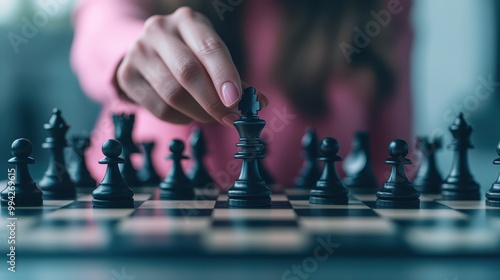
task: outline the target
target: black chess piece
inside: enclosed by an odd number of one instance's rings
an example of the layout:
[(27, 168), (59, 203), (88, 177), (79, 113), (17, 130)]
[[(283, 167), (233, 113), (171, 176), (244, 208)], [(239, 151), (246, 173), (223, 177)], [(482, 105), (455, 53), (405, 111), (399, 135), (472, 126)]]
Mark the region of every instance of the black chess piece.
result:
[(122, 144), (123, 150), (121, 157), (125, 160), (123, 164), (120, 164), (120, 171), (124, 179), (128, 184), (129, 186), (136, 187), (141, 186), (141, 183), (138, 177), (137, 171), (133, 165), (131, 159), (132, 154), (140, 153), (139, 149), (133, 140), (132, 135), (135, 119), (135, 114), (130, 114), (128, 115), (123, 113), (121, 114), (113, 114), (113, 120), (115, 128), (115, 138)]
[(64, 155), (64, 148), (67, 147), (66, 134), (69, 128), (69, 127), (61, 116), (61, 111), (56, 108), (53, 113), (48, 123), (44, 124), (44, 129), (48, 131), (49, 135), (45, 140), (41, 147), (50, 150), (50, 155), (48, 167), (38, 185), (43, 192), (44, 199), (72, 199), (76, 198), (76, 188), (67, 171)]
[(162, 181), (156, 170), (153, 163), (152, 159), (152, 155), (155, 144), (155, 142), (143, 142), (141, 144), (143, 152), (144, 160), (142, 167), (139, 169), (137, 174), (140, 181), (143, 186), (156, 186)]
[(304, 189), (311, 189), (316, 183), (321, 174), (320, 171), (319, 165), (317, 160), (319, 155), (318, 142), (318, 138), (314, 129), (308, 129), (302, 139), (304, 162), (302, 167), (299, 173), (295, 180), (295, 188)]
[(390, 176), (381, 189), (376, 193), (377, 199), (376, 203), (377, 207), (400, 208), (418, 208), (420, 203), (419, 198), (420, 194), (406, 176), (404, 165), (412, 163), (410, 159), (406, 158), (408, 151), (408, 145), (404, 140), (396, 139), (389, 144), (388, 152), (391, 157), (386, 160), (384, 164), (390, 164), (392, 167)]
[[(274, 186), (276, 182), (274, 178), (266, 166), (264, 160), (262, 159), (258, 159), (259, 172), (261, 176), (268, 186)], [(267, 155), (268, 148), (267, 147), (267, 143), (265, 140), (261, 139), (260, 140), (263, 146), (260, 150), (264, 157), (264, 159)]]
[[(500, 207), (500, 174), (496, 181), (492, 184), (491, 188), (486, 192), (486, 198), (485, 202), (487, 206), (494, 207)], [(500, 158), (498, 158), (493, 161), (493, 164), (498, 165), (500, 165)], [(500, 141), (497, 146), (497, 153), (500, 157)]]
[(242, 112), (240, 119), (235, 121), (234, 124), (240, 136), (239, 142), (235, 146), (240, 147), (240, 151), (235, 154), (234, 158), (243, 160), (239, 177), (228, 191), (228, 205), (231, 207), (266, 207), (271, 205), (271, 192), (262, 178), (259, 172), (258, 159), (265, 158), (261, 150), (263, 145), (260, 139), (260, 134), (266, 123), (266, 122), (258, 117), (257, 113), (261, 110), (261, 105), (258, 100), (255, 88), (247, 86), (238, 105), (238, 109)]
[(426, 137), (417, 137), (417, 149), (420, 150), (422, 159), (416, 175), (413, 181), (415, 188), (422, 193), (427, 194), (437, 194), (441, 193), (441, 187), (443, 180), (437, 168), (435, 156), (436, 152), (441, 148), (442, 144), (441, 138), (435, 138), (431, 141)]
[(6, 188), (1, 193), (1, 202), (2, 206), (8, 206), (9, 202), (9, 197), (13, 197), (14, 207), (26, 207), (39, 206), (43, 205), (42, 192), (33, 180), (30, 174), (28, 166), (30, 164), (34, 164), (35, 160), (30, 156), (32, 152), (32, 143), (27, 139), (21, 138), (16, 140), (12, 143), (11, 150), (12, 154), (14, 157), (8, 160), (8, 163), (15, 165), (14, 169), (8, 172), (13, 174), (8, 177), (15, 177), (8, 181), (13, 183), (8, 183)]
[(73, 152), (72, 164), (73, 168), (69, 170), (70, 177), (74, 183), (76, 187), (85, 188), (96, 188), (97, 183), (95, 179), (91, 176), (87, 166), (85, 155), (85, 151), (90, 147), (90, 137), (82, 135), (77, 136), (75, 135), (70, 139), (71, 145)]
[(348, 196), (349, 192), (342, 181), (339, 177), (334, 163), (343, 159), (337, 155), (339, 148), (339, 144), (337, 140), (333, 138), (327, 137), (322, 142), (320, 147), (321, 157), (318, 159), (324, 162), (324, 167), (321, 176), (314, 187), (310, 190), (310, 197), (309, 202), (312, 204), (348, 204)]
[(204, 163), (204, 159), (207, 153), (206, 145), (206, 141), (202, 131), (199, 127), (195, 128), (190, 136), (189, 140), (192, 150), (192, 157), (194, 161), (192, 168), (190, 172), (189, 177), (191, 181), (194, 188), (206, 190), (216, 189), (217, 186), (214, 180), (210, 175), (206, 168)]
[(122, 146), (119, 141), (112, 139), (108, 139), (102, 146), (102, 151), (105, 156), (103, 159), (99, 160), (99, 164), (107, 164), (106, 172), (102, 181), (92, 193), (93, 199), (93, 207), (100, 208), (134, 208), (134, 198), (133, 200), (134, 193), (123, 178), (120, 172), (118, 164), (123, 163), (124, 159), (120, 157), (122, 150)]
[(454, 157), (451, 170), (441, 186), (442, 200), (476, 200), (480, 199), (480, 186), (474, 179), (469, 169), (468, 162), (468, 151), (466, 150), (473, 148), (470, 139), (472, 131), (472, 127), (466, 123), (461, 112), (454, 122), (449, 128), (453, 136), (453, 141), (449, 148), (454, 149)]
[(192, 183), (190, 179), (186, 175), (180, 162), (184, 159), (188, 159), (188, 157), (183, 154), (185, 147), (184, 143), (181, 140), (175, 139), (171, 141), (169, 149), (173, 153), (165, 158), (172, 160), (172, 166), (169, 172), (165, 178), (160, 184), (161, 191), (160, 195), (162, 199), (192, 199), (195, 195)]
[(354, 193), (375, 193), (379, 185), (377, 179), (373, 170), (370, 149), (370, 136), (368, 132), (364, 131), (358, 131), (355, 135), (351, 152), (344, 161), (343, 166), (346, 175), (343, 181), (346, 186)]

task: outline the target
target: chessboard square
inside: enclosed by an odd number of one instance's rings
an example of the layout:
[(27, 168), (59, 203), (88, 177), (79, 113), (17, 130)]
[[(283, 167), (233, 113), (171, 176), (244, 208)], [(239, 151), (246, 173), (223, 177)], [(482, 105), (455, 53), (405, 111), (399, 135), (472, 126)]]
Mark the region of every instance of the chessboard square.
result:
[(129, 216), (133, 213), (134, 209), (97, 209), (89, 208), (83, 209), (67, 208), (64, 209), (60, 209), (56, 211), (50, 213), (45, 216), (44, 215), (44, 219), (59, 219), (82, 220), (112, 220), (124, 218)]
[(311, 246), (311, 241), (305, 233), (294, 229), (282, 228), (270, 230), (266, 229), (254, 229), (242, 230), (230, 228), (221, 228), (208, 232), (203, 235), (202, 243), (211, 253), (250, 253), (254, 252), (265, 253), (295, 253), (302, 252)]
[(263, 220), (293, 220), (296, 218), (295, 213), (293, 209), (213, 209), (213, 218), (217, 220), (217, 219), (228, 220), (254, 219)]
[(212, 213), (212, 209), (191, 209), (185, 208), (187, 209), (163, 208), (143, 208), (139, 207), (133, 214), (134, 217), (182, 217), (186, 218), (193, 217), (210, 217)]
[[(245, 209), (292, 209), (292, 207), (289, 201), (271, 201), (271, 206), (266, 208), (264, 207), (252, 207), (244, 208)], [(243, 208), (229, 207), (228, 201), (226, 200), (217, 200), (217, 201), (214, 208), (217, 209), (243, 209)]]
[[(447, 206), (439, 203), (435, 201), (420, 201), (418, 209), (451, 209)], [(373, 209), (390, 209), (387, 207), (378, 207), (376, 201), (363, 201), (364, 204)], [(415, 207), (409, 207), (405, 208), (403, 207), (398, 209), (415, 209)]]
[(355, 200), (349, 200), (347, 205), (341, 205), (319, 204), (310, 204), (308, 200), (291, 200), (290, 202), (293, 208), (296, 209), (350, 209), (369, 209), (369, 207), (359, 201)]
[(303, 209), (294, 209), (297, 215), (302, 218), (303, 217), (348, 217), (352, 218), (361, 217), (376, 217), (377, 215), (372, 209), (366, 208), (346, 208), (342, 209), (342, 208), (337, 209), (309, 208), (305, 208)]
[(391, 235), (396, 233), (396, 228), (394, 224), (386, 220), (379, 217), (357, 217), (353, 218), (347, 217), (320, 218), (316, 217), (306, 217), (300, 219), (299, 222), (301, 228), (314, 233), (329, 234), (363, 235)]
[(200, 232), (209, 229), (210, 221), (208, 218), (192, 217), (176, 217), (155, 216), (151, 217), (134, 217), (122, 220), (118, 223), (117, 228), (118, 233), (126, 235), (138, 235), (142, 236), (161, 235), (165, 235), (174, 233), (191, 234), (196, 234)]
[(272, 194), (271, 196), (271, 200), (274, 201), (287, 201), (289, 200), (287, 196), (283, 194)]
[(94, 250), (106, 247), (111, 241), (111, 234), (102, 228), (89, 226), (87, 227), (67, 227), (63, 228), (57, 227), (43, 227), (35, 228), (27, 233), (25, 234), (19, 234), (18, 241), (20, 251), (24, 248), (31, 250), (35, 250), (39, 252), (53, 252), (57, 247), (57, 251), (74, 252), (81, 253), (88, 250)]
[(408, 230), (404, 236), (407, 243), (417, 252), (428, 254), (435, 254), (472, 253), (476, 252), (483, 253), (497, 253), (500, 243), (500, 237), (499, 233), (487, 228), (459, 228), (437, 227), (433, 228), (425, 227), (413, 227)]
[(298, 224), (296, 220), (266, 220), (258, 219), (260, 220), (246, 219), (232, 219), (228, 220), (214, 220), (212, 223), (212, 227), (226, 227), (243, 229), (247, 229), (266, 228), (270, 230), (274, 230), (274, 228), (298, 228)]
[(457, 211), (450, 209), (374, 209), (375, 212), (381, 216), (384, 217), (397, 220), (399, 219), (406, 220), (416, 220), (427, 219), (431, 220), (442, 219), (466, 219), (466, 215)]
[(43, 207), (46, 208), (60, 208), (68, 205), (74, 201), (72, 200), (44, 200), (43, 203)]
[(138, 209), (213, 209), (215, 205), (215, 200), (150, 200), (144, 202)]
[(472, 209), (470, 210), (477, 209), (486, 209), (486, 205), (485, 205), (484, 201), (478, 200), (468, 201), (464, 200), (462, 201), (442, 200), (437, 201), (437, 202), (453, 209)]

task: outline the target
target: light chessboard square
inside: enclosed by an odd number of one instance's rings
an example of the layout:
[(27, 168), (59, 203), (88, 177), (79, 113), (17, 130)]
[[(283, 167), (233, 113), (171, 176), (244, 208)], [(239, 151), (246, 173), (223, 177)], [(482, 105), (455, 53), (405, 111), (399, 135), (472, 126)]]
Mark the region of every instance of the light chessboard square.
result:
[(56, 211), (47, 214), (44, 218), (48, 220), (54, 219), (71, 220), (86, 220), (90, 219), (95, 220), (113, 220), (118, 219), (125, 218), (131, 215), (135, 210), (133, 209), (99, 209), (89, 208), (81, 209), (70, 208), (66, 209), (60, 209)]
[(148, 200), (143, 203), (138, 209), (213, 209), (215, 205), (216, 201), (214, 200)]
[(290, 200), (290, 203), (294, 209), (369, 209), (369, 207), (361, 202), (356, 200), (350, 200), (347, 205), (337, 205), (315, 204), (310, 204), (308, 200)]
[(294, 220), (296, 217), (295, 213), (293, 209), (214, 209), (213, 214), (213, 219), (247, 219), (270, 220)]
[(465, 219), (468, 217), (466, 215), (457, 211), (450, 209), (373, 209), (376, 213), (383, 217), (398, 220), (422, 220), (459, 219)]
[(461, 209), (465, 210), (466, 209), (486, 209), (487, 207), (484, 201), (460, 201), (438, 200), (437, 202), (444, 205), (454, 209)]
[(367, 235), (391, 235), (396, 233), (396, 228), (394, 224), (384, 219), (380, 219), (379, 217), (364, 217), (348, 218), (344, 217), (324, 218), (306, 217), (300, 219), (299, 223), (303, 229), (314, 233), (329, 234)]
[(207, 232), (203, 236), (202, 242), (209, 251), (216, 252), (228, 252), (235, 253), (256, 251), (257, 252), (276, 252), (285, 253), (300, 252), (307, 248), (310, 243), (308, 235), (301, 231), (286, 229), (276, 229), (272, 231), (264, 229), (259, 230), (251, 229), (247, 230), (229, 229), (220, 229)]
[(164, 235), (172, 233), (195, 234), (205, 230), (208, 230), (210, 226), (210, 219), (206, 218), (192, 217), (133, 217), (133, 218), (120, 221), (117, 227), (118, 233), (133, 235)]

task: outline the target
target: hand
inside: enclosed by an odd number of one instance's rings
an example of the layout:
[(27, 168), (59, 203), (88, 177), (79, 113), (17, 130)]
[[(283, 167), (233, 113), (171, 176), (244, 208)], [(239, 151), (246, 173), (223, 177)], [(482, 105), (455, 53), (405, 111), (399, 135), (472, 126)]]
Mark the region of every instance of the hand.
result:
[[(184, 124), (193, 120), (204, 123), (215, 120), (221, 123), (232, 126), (233, 121), (240, 117), (236, 107), (242, 93), (242, 82), (228, 50), (225, 44), (215, 31), (207, 18), (187, 7), (181, 7), (172, 14), (164, 16), (152, 16), (145, 22), (142, 34), (125, 55), (116, 72), (116, 78), (118, 86), (125, 94), (129, 98), (147, 109), (160, 119), (173, 123)], [(265, 107), (268, 101), (264, 95), (260, 94), (259, 98)]]

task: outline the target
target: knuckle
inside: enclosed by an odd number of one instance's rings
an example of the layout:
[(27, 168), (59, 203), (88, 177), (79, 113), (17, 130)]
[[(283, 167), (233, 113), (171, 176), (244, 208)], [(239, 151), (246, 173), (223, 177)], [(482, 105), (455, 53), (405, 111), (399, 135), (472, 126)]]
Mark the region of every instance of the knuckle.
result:
[(177, 61), (176, 65), (176, 69), (179, 77), (180, 82), (190, 83), (191, 82), (201, 75), (202, 71), (202, 68), (199, 62), (191, 58), (184, 58), (186, 59), (181, 59)]
[(138, 72), (136, 71), (124, 60), (117, 70), (116, 75), (117, 80), (118, 84), (121, 88), (125, 90), (125, 89), (129, 88), (129, 83), (137, 79), (138, 75)]
[(208, 55), (212, 54), (216, 52), (225, 51), (225, 47), (224, 43), (217, 39), (213, 37), (208, 37), (201, 41), (198, 45), (198, 52), (203, 55)]
[(181, 6), (183, 7), (179, 7), (173, 14), (174, 16), (184, 18), (188, 18), (193, 17), (195, 16), (195, 12), (191, 7), (185, 6)]
[(221, 112), (225, 111), (225, 107), (216, 99), (212, 100), (210, 100), (205, 103), (205, 109), (208, 113), (212, 115), (212, 114), (217, 112)]
[(149, 30), (155, 30), (162, 27), (164, 24), (166, 19), (165, 16), (155, 15), (153, 15), (146, 20), (144, 24), (144, 28), (146, 31)]
[(183, 98), (183, 94), (185, 94), (184, 90), (183, 89), (180, 85), (177, 85), (173, 86), (168, 86), (164, 92), (163, 93), (165, 102), (168, 104), (175, 105), (181, 103)]

